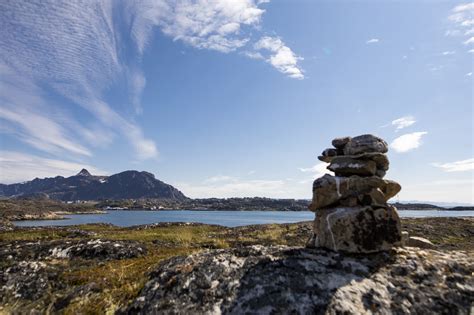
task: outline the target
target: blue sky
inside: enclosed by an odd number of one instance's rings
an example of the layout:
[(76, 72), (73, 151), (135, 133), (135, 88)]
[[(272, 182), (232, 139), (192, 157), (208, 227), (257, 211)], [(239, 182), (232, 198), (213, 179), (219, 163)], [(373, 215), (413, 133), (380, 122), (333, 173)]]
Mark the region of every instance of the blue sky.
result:
[(311, 198), (311, 181), (325, 172), (325, 165), (315, 158), (335, 137), (371, 133), (384, 137), (390, 145), (389, 156), (392, 165), (386, 177), (400, 182), (403, 188), (397, 199), (474, 203), (473, 97), (474, 7), (472, 3), (453, 1), (270, 1), (235, 0), (231, 1), (7, 1), (0, 2), (0, 182), (9, 183), (56, 175), (70, 176), (84, 167), (97, 174), (111, 174), (128, 169), (147, 170), (193, 197), (264, 196), (282, 198)]

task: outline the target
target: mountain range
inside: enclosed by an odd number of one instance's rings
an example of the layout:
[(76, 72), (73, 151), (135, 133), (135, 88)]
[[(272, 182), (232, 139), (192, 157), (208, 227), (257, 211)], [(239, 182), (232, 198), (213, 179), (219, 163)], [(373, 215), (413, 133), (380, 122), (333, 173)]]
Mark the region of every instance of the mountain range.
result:
[(28, 182), (13, 184), (0, 184), (0, 197), (16, 197), (41, 196), (64, 201), (87, 200), (124, 199), (154, 198), (180, 201), (188, 199), (183, 193), (174, 187), (159, 180), (151, 173), (131, 170), (108, 176), (99, 176), (91, 175), (86, 169), (82, 169), (78, 174), (68, 177), (59, 176), (41, 179), (37, 178)]

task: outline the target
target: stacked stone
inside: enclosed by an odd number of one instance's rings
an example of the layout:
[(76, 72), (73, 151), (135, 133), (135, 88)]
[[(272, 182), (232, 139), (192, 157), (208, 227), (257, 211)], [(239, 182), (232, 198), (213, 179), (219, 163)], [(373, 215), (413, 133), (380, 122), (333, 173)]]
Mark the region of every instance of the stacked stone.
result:
[(400, 220), (395, 207), (387, 204), (388, 199), (394, 197), (402, 187), (394, 181), (383, 179), (389, 167), (389, 162), (385, 153), (389, 150), (387, 143), (382, 139), (373, 135), (362, 135), (353, 138), (349, 137), (337, 138), (332, 141), (333, 148), (326, 149), (318, 158), (322, 161), (330, 163), (327, 168), (335, 173), (335, 177), (328, 174), (315, 180), (313, 184), (313, 199), (308, 209), (317, 213), (314, 223), (314, 235), (308, 243), (309, 247), (321, 247), (353, 253), (368, 253), (388, 250), (395, 245), (399, 245), (401, 240)]

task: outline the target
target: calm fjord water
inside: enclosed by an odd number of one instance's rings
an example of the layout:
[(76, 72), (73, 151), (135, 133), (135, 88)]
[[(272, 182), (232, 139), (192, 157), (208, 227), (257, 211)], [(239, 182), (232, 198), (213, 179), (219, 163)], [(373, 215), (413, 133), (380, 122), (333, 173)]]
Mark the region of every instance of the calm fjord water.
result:
[[(193, 211), (195, 210), (138, 211), (114, 210), (104, 214), (66, 215), (67, 220), (45, 220), (17, 221), (13, 223), (18, 226), (55, 226), (74, 225), (94, 223), (108, 223), (119, 226), (129, 226), (156, 223), (159, 222), (192, 222), (221, 225), (231, 227), (258, 224), (281, 223), (291, 223), (303, 221), (309, 221), (314, 219), (314, 213), (307, 211), (291, 212), (293, 211)], [(401, 217), (451, 217), (474, 216), (474, 211), (445, 211), (427, 210), (423, 211), (413, 210), (401, 210), (399, 213)]]

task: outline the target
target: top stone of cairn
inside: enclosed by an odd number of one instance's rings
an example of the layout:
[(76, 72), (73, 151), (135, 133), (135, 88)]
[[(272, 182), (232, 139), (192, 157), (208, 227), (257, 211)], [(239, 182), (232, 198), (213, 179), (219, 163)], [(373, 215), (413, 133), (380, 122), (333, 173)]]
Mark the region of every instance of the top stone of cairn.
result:
[(322, 161), (330, 163), (328, 169), (335, 172), (336, 176), (349, 176), (353, 175), (366, 176), (377, 176), (383, 178), (389, 167), (389, 162), (385, 154), (388, 150), (388, 145), (384, 140), (374, 135), (368, 134), (352, 137), (347, 137), (337, 138), (332, 141), (333, 148), (326, 148), (318, 158)]

